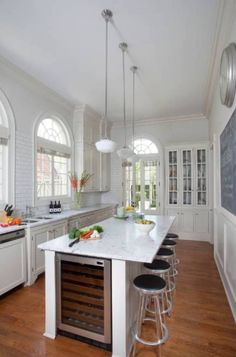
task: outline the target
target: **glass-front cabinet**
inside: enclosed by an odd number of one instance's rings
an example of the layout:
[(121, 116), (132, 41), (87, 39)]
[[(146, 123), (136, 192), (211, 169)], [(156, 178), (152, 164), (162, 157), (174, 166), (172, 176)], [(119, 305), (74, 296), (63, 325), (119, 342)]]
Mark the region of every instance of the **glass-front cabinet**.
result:
[(178, 205), (178, 154), (177, 150), (173, 150), (168, 152), (168, 204), (171, 205)]
[(201, 149), (197, 149), (196, 152), (196, 187), (197, 185), (196, 194), (196, 205), (201, 206), (205, 206), (208, 204), (207, 193), (207, 153), (205, 148)]
[(184, 147), (182, 148), (170, 148), (166, 150), (167, 195), (167, 205), (170, 207), (201, 207), (208, 206), (208, 165), (207, 147)]
[(191, 206), (193, 203), (193, 180), (192, 159), (192, 150), (182, 150), (181, 152), (182, 176), (181, 174), (182, 188), (182, 204), (185, 206)]

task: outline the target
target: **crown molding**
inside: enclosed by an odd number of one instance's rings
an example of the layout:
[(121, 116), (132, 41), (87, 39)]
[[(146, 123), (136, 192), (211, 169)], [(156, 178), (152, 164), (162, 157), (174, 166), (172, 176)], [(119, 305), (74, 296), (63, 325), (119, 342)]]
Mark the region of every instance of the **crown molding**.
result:
[(50, 100), (54, 101), (57, 104), (61, 106), (65, 109), (69, 111), (72, 111), (74, 107), (74, 104), (68, 100), (52, 89), (47, 86), (39, 80), (29, 74), (11, 62), (1, 55), (0, 56), (0, 65), (2, 69), (9, 72), (10, 74), (15, 76), (19, 81), (24, 83), (27, 87), (39, 93), (43, 96), (47, 98), (50, 97)]
[[(159, 123), (164, 124), (162, 123), (177, 122), (187, 121), (198, 120), (207, 120), (206, 116), (201, 113), (197, 114), (195, 114), (180, 116), (163, 117), (157, 118), (153, 118), (141, 119), (135, 120), (135, 126), (152, 125)], [(114, 127), (123, 127), (123, 121), (121, 120), (116, 120), (112, 121)], [(133, 121), (129, 120), (127, 122), (127, 126), (131, 126)]]

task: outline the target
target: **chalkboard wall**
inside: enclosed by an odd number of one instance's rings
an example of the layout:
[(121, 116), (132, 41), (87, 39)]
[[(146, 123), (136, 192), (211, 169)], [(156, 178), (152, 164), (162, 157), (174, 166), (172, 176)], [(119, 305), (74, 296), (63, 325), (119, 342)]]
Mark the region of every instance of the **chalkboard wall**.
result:
[(220, 137), (220, 143), (221, 165), (221, 205), (226, 209), (235, 215), (236, 215), (236, 109), (232, 115), (230, 119), (222, 133)]

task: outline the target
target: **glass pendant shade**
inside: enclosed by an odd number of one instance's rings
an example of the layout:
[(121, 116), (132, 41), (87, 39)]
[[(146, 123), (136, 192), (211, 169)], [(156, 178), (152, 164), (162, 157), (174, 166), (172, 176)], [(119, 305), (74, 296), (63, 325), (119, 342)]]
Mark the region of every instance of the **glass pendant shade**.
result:
[(102, 139), (95, 143), (95, 144), (98, 151), (104, 153), (111, 153), (115, 151), (117, 144), (113, 141), (109, 139)]
[(132, 156), (134, 154), (132, 150), (126, 146), (123, 147), (123, 148), (117, 151), (118, 156), (122, 159), (125, 160)]
[(133, 152), (132, 156), (131, 156), (127, 159), (129, 163), (135, 164), (139, 159), (137, 155), (135, 155), (137, 154)]

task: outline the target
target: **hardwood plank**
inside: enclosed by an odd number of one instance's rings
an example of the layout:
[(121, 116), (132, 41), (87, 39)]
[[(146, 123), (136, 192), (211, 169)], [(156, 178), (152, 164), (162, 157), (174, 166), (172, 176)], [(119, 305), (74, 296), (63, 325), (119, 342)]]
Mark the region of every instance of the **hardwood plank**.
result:
[[(174, 311), (172, 317), (166, 320), (170, 331), (170, 338), (162, 348), (162, 357), (236, 357), (236, 328), (213, 257), (213, 250), (211, 245), (203, 242), (185, 241), (179, 241), (177, 247), (177, 253), (181, 261), (174, 303)], [(0, 357), (89, 357), (93, 356), (100, 357), (110, 357), (111, 353), (90, 345), (61, 336), (53, 340), (48, 339), (43, 336), (44, 328), (44, 278), (42, 275), (33, 286), (16, 290), (0, 299)], [(144, 348), (139, 344), (137, 344), (137, 357), (157, 357), (158, 348)], [(149, 326), (145, 326), (144, 335), (151, 336), (153, 329)]]

